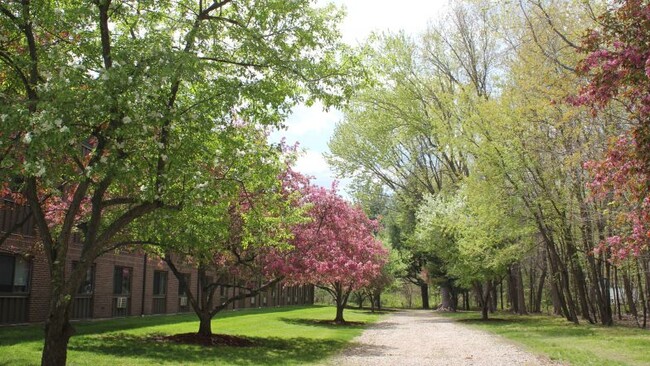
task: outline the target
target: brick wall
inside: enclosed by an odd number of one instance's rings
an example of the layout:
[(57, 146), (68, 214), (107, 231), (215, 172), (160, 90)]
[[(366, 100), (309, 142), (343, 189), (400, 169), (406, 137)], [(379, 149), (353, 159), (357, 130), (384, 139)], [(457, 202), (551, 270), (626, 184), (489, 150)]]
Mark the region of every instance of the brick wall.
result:
[[(96, 260), (94, 290), (92, 298), (92, 318), (108, 318), (112, 316), (115, 296), (113, 292), (113, 279), (115, 266), (132, 267), (131, 291), (129, 301), (128, 316), (152, 315), (154, 270), (167, 271), (166, 313), (176, 313), (181, 311), (178, 293), (178, 280), (164, 262), (156, 257), (146, 256), (146, 273), (145, 272), (145, 255), (140, 253), (114, 253), (104, 255)], [(50, 286), (50, 279), (48, 265), (44, 254), (39, 246), (37, 239), (33, 237), (13, 235), (0, 248), (0, 252), (22, 255), (30, 259), (31, 267), (30, 289), (27, 304), (27, 322), (43, 322), (46, 318), (49, 306)], [(272, 288), (254, 298), (256, 303), (252, 304), (250, 298), (237, 301), (231, 305), (229, 309), (257, 307), (263, 306), (262, 299), (265, 293), (267, 300), (266, 307), (299, 304), (313, 304), (313, 288), (309, 286), (294, 289), (277, 284)], [(197, 293), (198, 280), (197, 271), (189, 266), (180, 266), (179, 271), (190, 274), (190, 286), (193, 293)], [(73, 245), (69, 251), (66, 268), (69, 274), (72, 269), (73, 263), (79, 259), (81, 251), (80, 245)], [(228, 288), (226, 294), (231, 295), (239, 293), (236, 289)], [(219, 299), (219, 288), (214, 296)], [(303, 296), (305, 290), (310, 295)], [(143, 300), (143, 285), (144, 287), (144, 303)], [(298, 302), (294, 300), (298, 295)]]

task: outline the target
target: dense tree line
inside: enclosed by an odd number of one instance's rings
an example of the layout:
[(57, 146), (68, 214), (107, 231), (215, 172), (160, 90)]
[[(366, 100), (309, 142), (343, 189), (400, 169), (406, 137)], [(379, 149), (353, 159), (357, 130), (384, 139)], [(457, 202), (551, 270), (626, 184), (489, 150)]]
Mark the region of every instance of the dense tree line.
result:
[(647, 219), (648, 206), (647, 149), (649, 54), (647, 39), (650, 3), (638, 0), (608, 2), (559, 0), (469, 1), (454, 3), (442, 21), (415, 38), (402, 34), (377, 34), (366, 43), (363, 60), (374, 80), (353, 98), (330, 143), (331, 160), (341, 174), (354, 177), (361, 202), (371, 193), (385, 202), (384, 219), (392, 244), (410, 265), (409, 275), (441, 289), (441, 308), (454, 310), (476, 304), (485, 318), (500, 306), (521, 314), (548, 309), (574, 323), (581, 321), (610, 325), (628, 315), (644, 328), (647, 322), (650, 285)]

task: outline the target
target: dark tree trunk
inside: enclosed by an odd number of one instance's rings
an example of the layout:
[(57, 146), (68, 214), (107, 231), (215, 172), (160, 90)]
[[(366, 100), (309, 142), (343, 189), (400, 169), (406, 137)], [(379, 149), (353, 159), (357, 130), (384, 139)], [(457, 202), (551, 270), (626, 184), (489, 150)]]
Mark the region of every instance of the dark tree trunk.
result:
[(555, 283), (555, 294), (563, 314), (568, 321), (578, 324), (579, 322), (575, 308), (575, 304), (571, 295), (568, 272), (565, 265), (561, 261), (554, 242), (549, 239), (546, 244), (550, 266), (552, 270), (552, 278)]
[[(640, 262), (637, 266), (637, 277), (639, 284), (639, 292), (643, 310), (643, 321), (641, 327), (645, 329), (647, 324), (648, 306), (649, 305), (646, 301), (646, 296), (643, 290), (641, 272), (640, 274), (641, 268)], [(650, 274), (646, 271), (648, 271), (647, 263), (645, 260), (643, 266), (646, 273), (646, 291), (650, 291), (650, 281), (648, 281), (648, 277)]]
[[(51, 291), (48, 317), (45, 323), (44, 332), (45, 333), (44, 344), (41, 361), (41, 365), (54, 366), (62, 366), (66, 364), (68, 342), (75, 332), (69, 320), (72, 305), (71, 298), (70, 289), (77, 289), (81, 279), (81, 273), (85, 273), (88, 265), (81, 261), (79, 265), (70, 274), (69, 278), (65, 279), (65, 255), (56, 252), (50, 260)], [(57, 260), (55, 259), (63, 256), (63, 260)], [(64, 245), (60, 245), (56, 248), (62, 248)]]
[(626, 298), (630, 312), (633, 316), (638, 325), (640, 326), (636, 304), (633, 295), (633, 290), (631, 282), (629, 275), (625, 272), (623, 272), (622, 277), (623, 277), (624, 287)]
[(503, 276), (500, 281), (499, 288), (500, 307), (500, 308), (503, 312), (504, 308), (504, 304), (503, 289)]
[(492, 290), (492, 282), (488, 280), (484, 282), (486, 283), (476, 282), (475, 281), (474, 286), (481, 308), (481, 320), (488, 320), (488, 316), (490, 307)]
[(574, 241), (574, 237), (569, 227), (563, 229), (564, 234), (563, 236), (566, 248), (567, 260), (570, 266), (573, 281), (574, 285), (577, 290), (578, 300), (582, 317), (590, 323), (593, 324), (594, 322), (590, 313), (589, 304), (588, 306), (589, 300), (587, 295), (586, 286), (587, 281), (581, 266), (577, 261), (577, 250)]
[(538, 313), (542, 312), (541, 311), (541, 305), (544, 287), (546, 277), (547, 273), (546, 267), (543, 268), (539, 283), (538, 281), (537, 293), (534, 305), (532, 305), (533, 311), (533, 312)]
[[(595, 301), (589, 301), (589, 304), (597, 308), (592, 310), (595, 322), (600, 315), (600, 320), (603, 325), (613, 325), (611, 302), (609, 298), (609, 284), (605, 279), (609, 279), (609, 274), (605, 277), (603, 276), (602, 261), (597, 264), (595, 255), (587, 255), (587, 274), (590, 280), (590, 293)], [(599, 241), (605, 240), (604, 231), (605, 223), (600, 219), (594, 220), (594, 210), (589, 207), (585, 195), (584, 184), (577, 184), (574, 190), (580, 203), (581, 222), (580, 227), (584, 252), (588, 253), (592, 253), (594, 248), (594, 231), (598, 232)], [(607, 272), (610, 264), (606, 261), (606, 270)]]
[(341, 283), (338, 282), (333, 284), (332, 288), (328, 289), (328, 290), (333, 297), (336, 305), (336, 316), (334, 322), (338, 324), (344, 324), (345, 322), (343, 315), (344, 309), (347, 304), (349, 297), (351, 293), (351, 288), (347, 288)]
[(69, 322), (69, 302), (51, 310), (45, 325), (45, 335), (44, 346), (42, 354), (41, 365), (46, 366), (65, 366), (67, 358), (67, 348), (69, 340), (74, 333), (74, 329)]
[(452, 285), (450, 288), (451, 292), (452, 306), (455, 312), (457, 308), (458, 309), (459, 298), (459, 294), (460, 294), (457, 288)]
[(489, 306), (484, 305), (482, 306), (481, 319), (484, 320), (488, 320), (489, 318), (488, 313), (489, 315)]
[(525, 296), (524, 287), (521, 269), (520, 265), (517, 263), (515, 268), (516, 284), (516, 290), (518, 307), (517, 312), (519, 315), (523, 315), (527, 314), (525, 302)]
[(529, 284), (529, 301), (528, 303), (529, 307), (528, 311), (530, 312), (534, 312), (533, 308), (536, 301), (535, 296), (536, 295), (535, 288), (535, 278), (537, 274), (537, 272), (533, 263), (531, 263), (530, 268), (528, 272)]
[(420, 284), (421, 295), (422, 299), (422, 308), (425, 309), (430, 309), (429, 298), (429, 288), (427, 283), (422, 283), (424, 284)]
[(345, 323), (345, 321), (343, 315), (344, 309), (344, 305), (338, 304), (337, 303), (336, 310), (336, 316), (334, 320), (335, 323), (341, 324)]
[(559, 290), (557, 285), (557, 281), (555, 279), (551, 278), (550, 285), (551, 285), (551, 289), (550, 293), (551, 297), (551, 301), (553, 305), (553, 314), (556, 315), (563, 315), (562, 311), (563, 307), (562, 309), (559, 293)]
[(575, 305), (571, 296), (568, 272), (565, 265), (561, 261), (554, 238), (553, 233), (549, 228), (544, 217), (543, 211), (538, 204), (536, 208), (531, 202), (524, 201), (534, 215), (537, 226), (545, 244), (548, 261), (551, 271), (550, 270), (551, 281), (554, 282), (557, 303), (562, 310), (562, 312), (567, 319), (577, 324), (579, 323), (575, 309)]
[(199, 314), (199, 319), (200, 323), (199, 328), (198, 335), (205, 336), (211, 336), (212, 334), (211, 326), (212, 322), (212, 317), (210, 313), (209, 312), (206, 312)]
[(454, 311), (456, 310), (453, 304), (453, 301), (451, 287), (447, 281), (445, 281), (440, 285), (440, 289), (441, 303), (438, 310), (445, 311)]
[(510, 303), (509, 311), (513, 313), (517, 313), (519, 308), (519, 304), (518, 302), (519, 298), (517, 295), (517, 279), (515, 275), (515, 271), (514, 269), (515, 265), (511, 265), (508, 269), (508, 277), (507, 281), (508, 285), (508, 294), (507, 298)]
[(616, 307), (616, 312), (618, 316), (618, 320), (622, 320), (621, 305), (621, 297), (619, 289), (618, 272), (618, 271), (617, 267), (614, 267), (614, 295)]

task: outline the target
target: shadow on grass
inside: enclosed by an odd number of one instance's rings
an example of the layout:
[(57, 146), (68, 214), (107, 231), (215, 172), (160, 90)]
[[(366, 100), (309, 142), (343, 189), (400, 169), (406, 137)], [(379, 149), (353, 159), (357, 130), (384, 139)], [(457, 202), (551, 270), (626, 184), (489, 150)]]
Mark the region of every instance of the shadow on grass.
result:
[(336, 324), (329, 320), (317, 319), (313, 319), (287, 318), (283, 317), (278, 319), (279, 320), (292, 325), (309, 326), (321, 327), (331, 329), (339, 329), (343, 328), (350, 329), (361, 329), (366, 327), (370, 323), (362, 322), (347, 322), (343, 324)]
[(456, 320), (457, 322), (462, 323), (479, 323), (477, 324), (486, 323), (497, 323), (502, 322), (513, 323), (518, 322), (515, 320), (499, 318), (494, 318), (482, 319), (478, 318), (480, 319), (460, 319)]
[[(197, 323), (198, 330), (198, 319), (194, 312), (190, 312), (184, 314), (144, 316), (144, 317), (135, 316), (122, 318), (72, 321), (72, 324), (76, 331), (74, 338), (80, 335), (90, 335), (118, 331), (124, 331), (147, 327), (166, 325), (180, 325), (186, 323)], [(42, 342), (44, 336), (42, 323), (25, 325), (0, 327), (0, 346), (9, 346), (26, 342)], [(214, 319), (223, 319), (247, 314), (280, 313), (292, 311), (307, 308), (321, 307), (319, 306), (288, 306), (283, 307), (248, 309), (233, 311), (224, 311), (216, 315)]]
[(372, 311), (367, 309), (362, 310), (356, 309), (360, 312), (366, 314), (373, 314), (382, 315), (394, 313), (399, 311), (400, 310), (392, 309), (384, 309)]
[[(258, 365), (299, 364), (314, 362), (324, 359), (342, 348), (346, 342), (334, 340), (312, 339), (299, 337), (295, 338), (272, 338), (246, 337), (256, 345), (249, 347), (229, 347), (223, 346), (209, 347), (156, 341), (151, 335), (137, 336), (123, 333), (100, 336), (89, 336), (76, 338), (70, 343), (69, 351), (86, 352), (119, 358), (118, 362), (128, 362), (127, 358), (149, 361), (156, 364), (161, 360), (176, 364), (190, 363), (215, 364)], [(71, 358), (71, 362), (77, 361)]]

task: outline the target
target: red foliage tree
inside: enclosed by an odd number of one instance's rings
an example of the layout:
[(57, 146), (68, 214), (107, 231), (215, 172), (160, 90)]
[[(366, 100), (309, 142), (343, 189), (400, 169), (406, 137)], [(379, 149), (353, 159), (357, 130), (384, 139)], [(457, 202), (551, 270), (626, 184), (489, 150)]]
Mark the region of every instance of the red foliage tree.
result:
[(579, 64), (579, 70), (589, 77), (589, 81), (574, 102), (579, 105), (590, 105), (595, 115), (615, 100), (623, 105), (631, 122), (631, 128), (623, 133), (610, 147), (604, 160), (585, 163), (595, 178), (589, 185), (597, 197), (607, 200), (617, 206), (619, 214), (614, 220), (620, 231), (620, 235), (611, 236), (603, 244), (610, 247), (614, 258), (622, 259), (630, 255), (639, 255), (641, 251), (648, 248), (650, 236), (650, 183), (649, 179), (650, 169), (650, 45), (647, 41), (650, 37), (650, 3), (646, 0), (617, 0), (613, 8), (600, 17), (601, 29), (592, 31), (584, 40), (583, 47), (588, 56)]
[(343, 311), (352, 292), (368, 285), (381, 273), (381, 269), (387, 260), (387, 252), (382, 245), (373, 235), (378, 228), (378, 224), (368, 218), (360, 208), (352, 206), (336, 193), (335, 187), (328, 189), (320, 187), (308, 186), (302, 201), (309, 206), (308, 213), (311, 221), (294, 226), (293, 250), (283, 253), (277, 252), (268, 264), (285, 275), (288, 283), (294, 284), (311, 283), (331, 294), (335, 301), (337, 309), (335, 323), (344, 323)]

